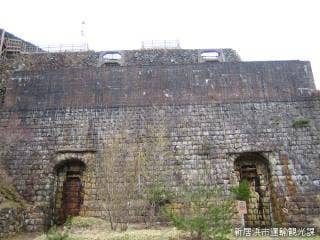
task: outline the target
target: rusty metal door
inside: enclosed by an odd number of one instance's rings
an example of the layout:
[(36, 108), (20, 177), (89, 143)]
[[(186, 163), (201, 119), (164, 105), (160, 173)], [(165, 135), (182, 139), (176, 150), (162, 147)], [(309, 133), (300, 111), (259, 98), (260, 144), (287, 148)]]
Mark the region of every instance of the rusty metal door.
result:
[(80, 211), (80, 208), (82, 201), (81, 191), (82, 189), (81, 181), (79, 177), (66, 177), (68, 178), (64, 181), (63, 188), (63, 199), (62, 203), (63, 215), (62, 217), (64, 221), (70, 216), (75, 216), (79, 215)]

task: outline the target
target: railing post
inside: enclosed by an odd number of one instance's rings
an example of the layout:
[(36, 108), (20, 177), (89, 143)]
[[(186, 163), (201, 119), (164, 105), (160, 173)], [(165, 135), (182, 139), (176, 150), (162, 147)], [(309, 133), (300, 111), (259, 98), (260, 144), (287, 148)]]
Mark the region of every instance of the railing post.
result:
[(0, 44), (0, 56), (2, 52), (2, 48), (4, 43), (5, 34), (5, 31), (6, 30), (2, 29), (1, 39)]

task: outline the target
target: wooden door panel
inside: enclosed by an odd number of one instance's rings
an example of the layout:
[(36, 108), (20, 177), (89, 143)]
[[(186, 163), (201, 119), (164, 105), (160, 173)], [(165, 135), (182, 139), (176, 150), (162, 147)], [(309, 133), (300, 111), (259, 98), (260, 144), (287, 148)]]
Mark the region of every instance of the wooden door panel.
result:
[(79, 177), (67, 177), (67, 178), (64, 183), (63, 188), (63, 202), (62, 200), (63, 208), (63, 218), (65, 221), (67, 217), (79, 215), (80, 211), (81, 203), (81, 190), (82, 186), (81, 185), (81, 181)]

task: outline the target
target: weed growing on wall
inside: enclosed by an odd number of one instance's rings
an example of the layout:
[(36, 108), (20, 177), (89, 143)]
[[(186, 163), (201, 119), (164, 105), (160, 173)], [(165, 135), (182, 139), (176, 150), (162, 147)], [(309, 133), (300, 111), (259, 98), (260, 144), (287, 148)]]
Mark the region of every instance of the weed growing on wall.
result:
[(295, 128), (300, 128), (308, 126), (310, 121), (308, 120), (310, 119), (298, 119), (294, 121), (293, 122), (292, 126)]
[(242, 201), (248, 201), (250, 197), (250, 186), (249, 182), (245, 179), (240, 182), (238, 187), (233, 187), (231, 188), (231, 192), (235, 194), (236, 199)]

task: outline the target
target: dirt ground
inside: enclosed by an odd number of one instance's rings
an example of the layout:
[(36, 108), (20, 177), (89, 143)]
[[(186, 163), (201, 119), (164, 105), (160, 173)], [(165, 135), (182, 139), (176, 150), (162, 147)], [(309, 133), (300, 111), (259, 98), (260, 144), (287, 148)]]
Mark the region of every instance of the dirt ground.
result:
[[(147, 230), (138, 230), (134, 231), (130, 230), (122, 233), (118, 232), (111, 232), (107, 230), (94, 231), (90, 230), (80, 231), (69, 234), (71, 240), (183, 240), (182, 234), (177, 232), (179, 231), (169, 228), (168, 229), (156, 230), (149, 229)], [(38, 233), (29, 234), (24, 233), (8, 239), (9, 240), (46, 240), (46, 235)], [(320, 240), (320, 235), (315, 237), (290, 237), (283, 237), (277, 239), (281, 240)], [(278, 238), (266, 237), (254, 237), (240, 238), (232, 237), (231, 240), (274, 240)]]
[[(172, 227), (157, 226), (153, 228), (147, 229), (143, 226), (139, 225), (130, 225), (127, 231), (119, 232), (121, 231), (111, 231), (108, 223), (100, 219), (90, 218), (84, 218), (76, 217), (71, 220), (71, 222), (64, 224), (66, 226), (55, 229), (52, 233), (66, 233), (70, 237), (66, 239), (60, 238), (52, 238), (52, 240), (61, 240), (59, 239), (68, 240), (181, 240), (186, 239), (187, 235), (184, 233)], [(312, 237), (245, 237), (241, 237), (230, 236), (231, 240), (273, 240), (277, 239), (282, 240), (320, 240), (320, 235)], [(8, 240), (48, 240), (46, 234), (40, 233), (22, 233), (7, 239)]]

